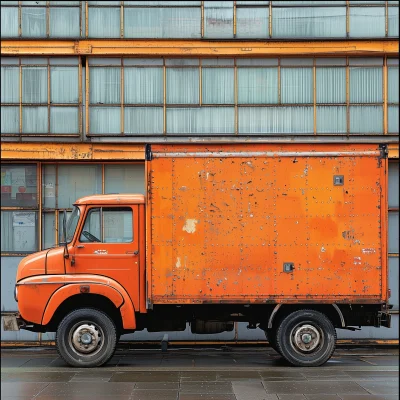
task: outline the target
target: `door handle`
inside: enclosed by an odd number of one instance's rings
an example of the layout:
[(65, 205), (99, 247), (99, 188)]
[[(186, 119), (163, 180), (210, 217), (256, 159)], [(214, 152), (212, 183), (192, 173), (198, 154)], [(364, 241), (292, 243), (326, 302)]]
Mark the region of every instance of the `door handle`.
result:
[(79, 248), (83, 248), (86, 246), (82, 245), (78, 245), (75, 247)]
[(139, 250), (134, 250), (136, 251), (126, 251), (126, 254), (130, 254), (137, 255), (139, 254)]

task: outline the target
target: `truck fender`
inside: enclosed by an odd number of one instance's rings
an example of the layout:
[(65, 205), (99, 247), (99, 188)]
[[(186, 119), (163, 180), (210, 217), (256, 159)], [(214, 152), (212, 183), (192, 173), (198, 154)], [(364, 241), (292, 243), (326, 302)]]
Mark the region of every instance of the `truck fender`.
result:
[[(59, 289), (52, 295), (47, 304), (42, 319), (42, 325), (47, 325), (60, 305), (66, 300), (72, 296), (83, 293), (81, 290), (82, 286), (89, 287), (88, 293), (101, 295), (109, 299), (121, 313), (121, 316), (123, 328), (131, 330), (136, 328), (135, 311), (131, 300), (128, 295), (122, 287), (114, 287), (109, 279), (107, 283), (101, 282), (97, 282), (92, 279), (88, 282), (85, 278), (85, 282), (77, 283), (69, 283)], [(121, 286), (116, 282), (115, 282), (116, 286)]]

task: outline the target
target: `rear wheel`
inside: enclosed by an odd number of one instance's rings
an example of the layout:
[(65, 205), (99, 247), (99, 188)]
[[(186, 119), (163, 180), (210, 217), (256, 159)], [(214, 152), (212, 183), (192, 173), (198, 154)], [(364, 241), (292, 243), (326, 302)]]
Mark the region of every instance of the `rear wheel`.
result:
[(117, 341), (117, 336), (115, 324), (108, 315), (98, 310), (86, 308), (73, 311), (66, 316), (61, 322), (58, 327), (56, 335), (56, 344), (58, 352), (65, 362), (74, 367), (96, 367), (105, 364), (114, 354)]
[(271, 328), (273, 329), (269, 329), (265, 330), (265, 334), (269, 344), (272, 349), (279, 353), (279, 351), (277, 347), (276, 336), (277, 332), (276, 328)]
[(295, 366), (320, 366), (329, 360), (335, 350), (336, 340), (336, 331), (331, 321), (322, 313), (312, 310), (300, 310), (292, 313), (282, 320), (277, 330), (276, 339), (276, 346), (281, 355), (291, 364)]

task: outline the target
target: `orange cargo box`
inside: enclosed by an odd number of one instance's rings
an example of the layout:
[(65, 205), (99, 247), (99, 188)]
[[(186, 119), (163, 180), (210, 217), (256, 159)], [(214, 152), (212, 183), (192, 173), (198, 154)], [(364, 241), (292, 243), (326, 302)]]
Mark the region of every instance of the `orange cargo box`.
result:
[(387, 222), (387, 159), (380, 145), (298, 144), (294, 145), (254, 144), (224, 145), (153, 145), (148, 153), (147, 172), (148, 177), (147, 232), (147, 273), (148, 301), (153, 304), (170, 303), (278, 303), (282, 302), (379, 303), (387, 300), (386, 226)]

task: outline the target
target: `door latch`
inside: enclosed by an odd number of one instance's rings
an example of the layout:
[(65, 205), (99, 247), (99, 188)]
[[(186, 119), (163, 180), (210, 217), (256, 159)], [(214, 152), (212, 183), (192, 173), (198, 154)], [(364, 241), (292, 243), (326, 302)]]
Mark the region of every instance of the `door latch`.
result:
[(283, 263), (283, 272), (288, 273), (293, 272), (294, 268), (294, 263)]

